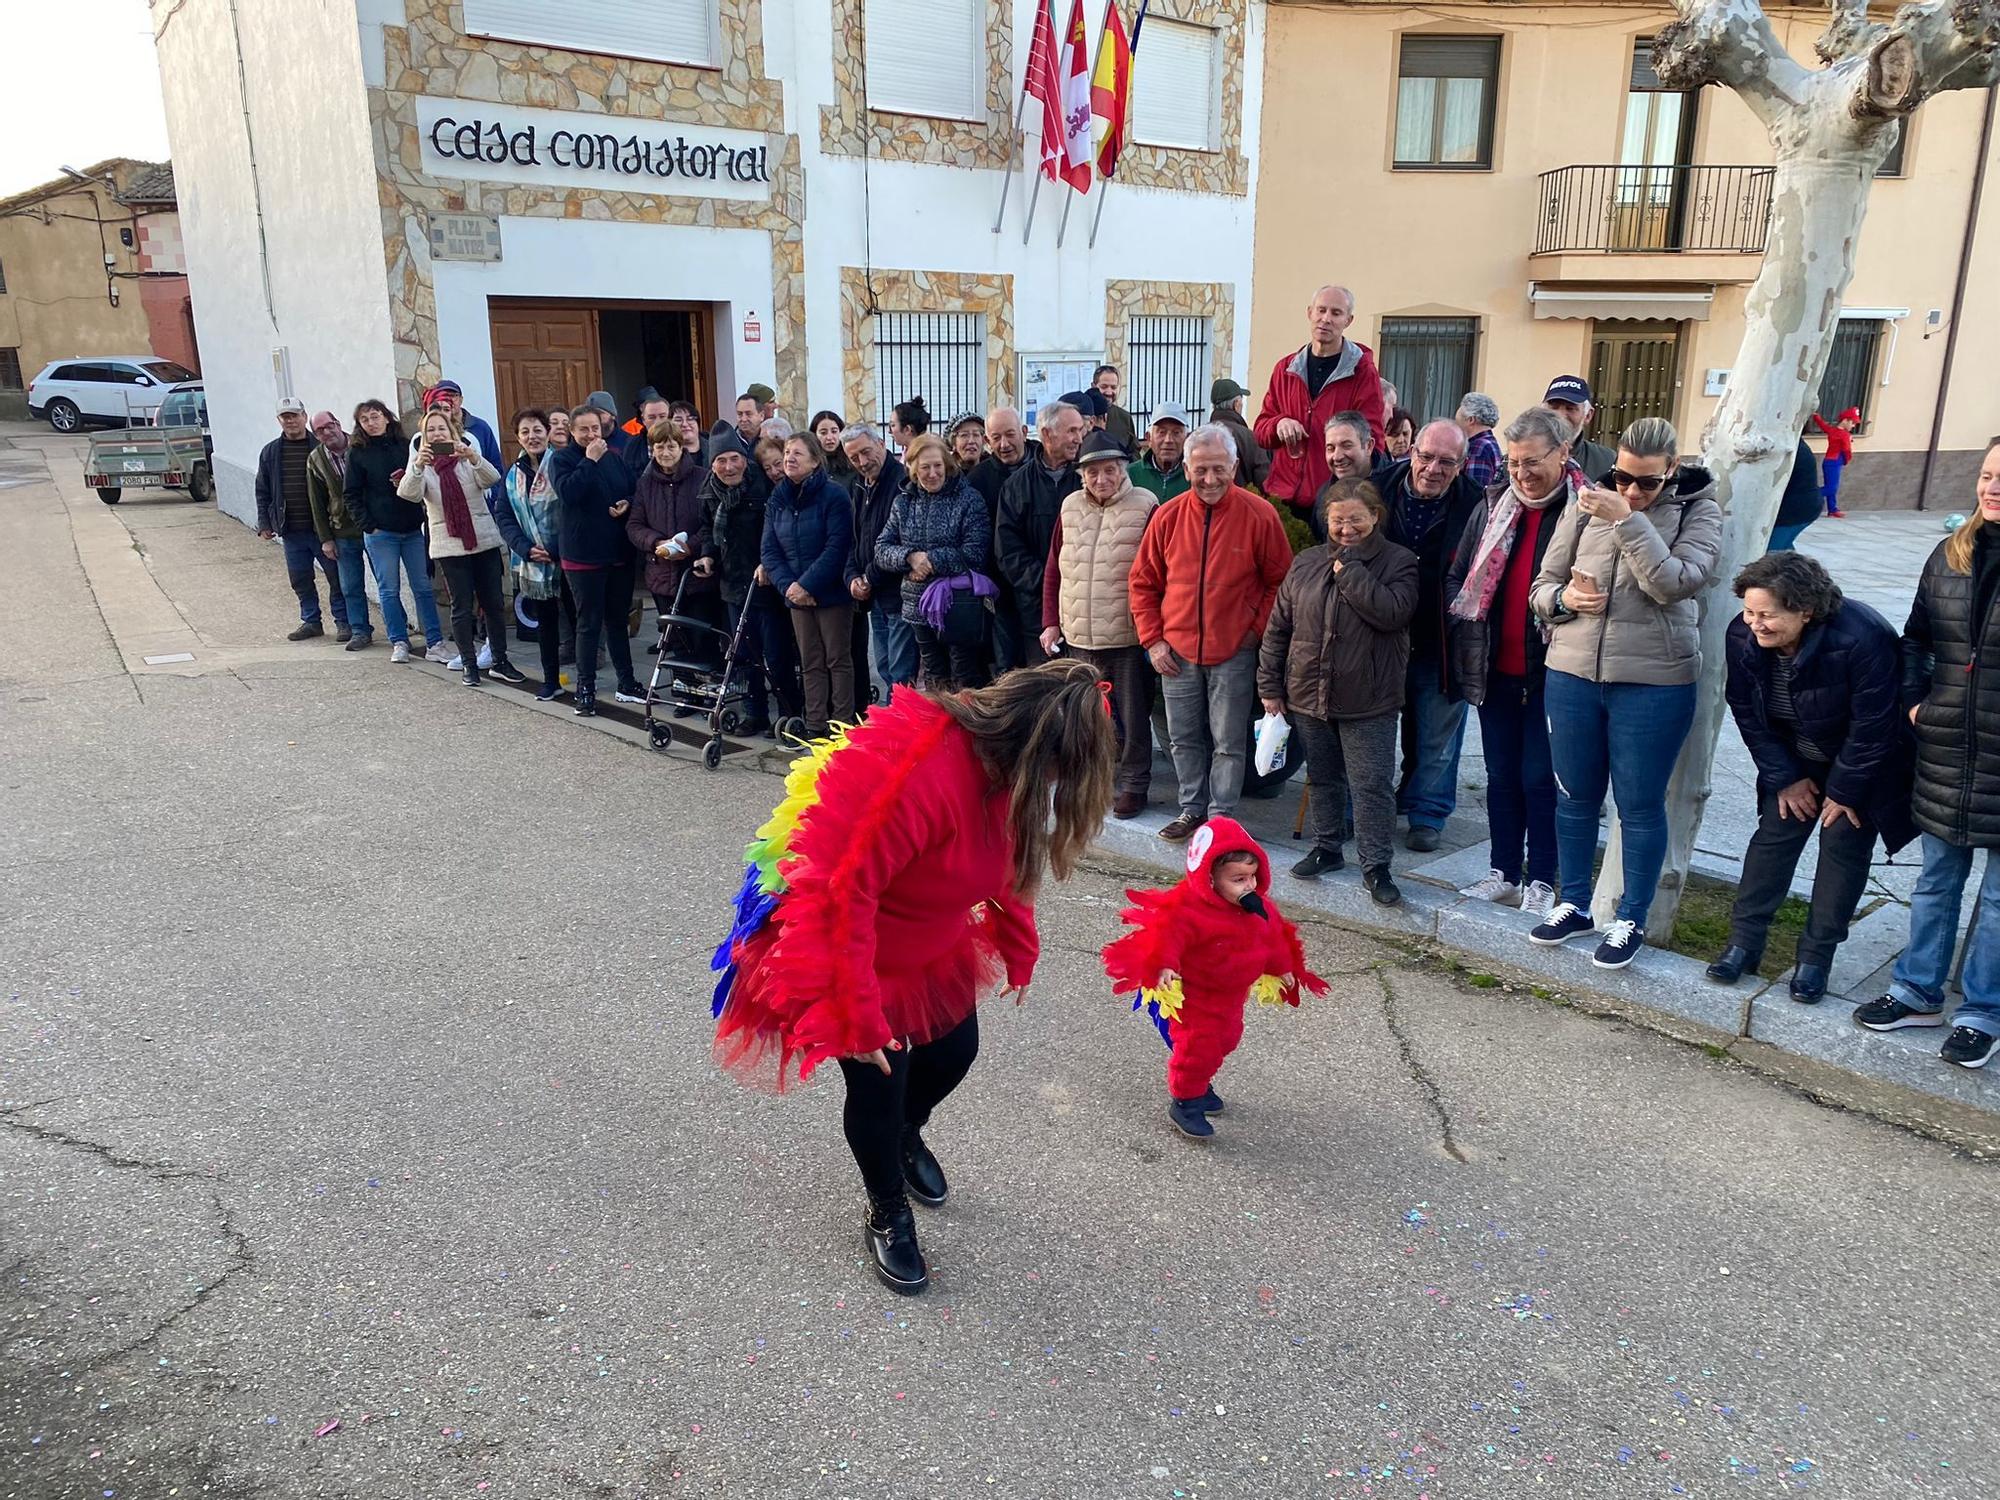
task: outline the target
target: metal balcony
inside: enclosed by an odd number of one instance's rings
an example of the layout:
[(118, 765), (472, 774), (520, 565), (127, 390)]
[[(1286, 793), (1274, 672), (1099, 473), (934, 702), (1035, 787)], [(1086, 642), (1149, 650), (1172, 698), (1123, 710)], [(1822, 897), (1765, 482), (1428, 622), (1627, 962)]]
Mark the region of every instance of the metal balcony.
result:
[(1573, 165), (1541, 174), (1535, 255), (1762, 255), (1770, 216), (1774, 169), (1766, 166), (1642, 165)]

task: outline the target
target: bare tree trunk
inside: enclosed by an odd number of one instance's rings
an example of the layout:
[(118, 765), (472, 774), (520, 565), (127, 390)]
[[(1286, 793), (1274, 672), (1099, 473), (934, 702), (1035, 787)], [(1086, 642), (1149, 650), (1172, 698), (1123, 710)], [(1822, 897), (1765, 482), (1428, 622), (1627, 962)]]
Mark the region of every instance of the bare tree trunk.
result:
[[(1654, 70), (1672, 87), (1724, 84), (1742, 96), (1770, 133), (1776, 159), (1765, 260), (1747, 299), (1745, 335), (1728, 387), (1702, 445), (1726, 519), (1716, 578), (1701, 599), (1702, 668), (1695, 719), (1668, 791), (1669, 854), (1648, 926), (1663, 938), (1670, 932), (1710, 790), (1715, 749), (1725, 716), (1725, 632), (1735, 610), (1731, 581), (1744, 562), (1764, 553), (1803, 425), (1813, 405), (1835, 334), (1875, 171), (1897, 137), (1901, 121), (1930, 93), (1993, 82), (2000, 36), (2000, 13), (1989, 0), (1904, 5), (1892, 27), (1867, 20), (1865, 0), (1842, 0), (1818, 48), (1827, 68), (1812, 71), (1786, 54), (1756, 0), (1680, 0), (1681, 18), (1664, 29), (1654, 48)], [(1622, 891), (1616, 823), (1592, 906), (1602, 914)]]

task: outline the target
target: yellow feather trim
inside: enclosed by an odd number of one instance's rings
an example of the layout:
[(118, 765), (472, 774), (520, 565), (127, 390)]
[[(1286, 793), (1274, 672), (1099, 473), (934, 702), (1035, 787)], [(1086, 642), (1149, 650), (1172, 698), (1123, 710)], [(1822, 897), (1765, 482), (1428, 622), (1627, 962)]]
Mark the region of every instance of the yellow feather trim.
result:
[(1284, 982), (1282, 977), (1266, 974), (1255, 981), (1251, 988), (1251, 995), (1259, 1004), (1274, 1006), (1284, 1005)]
[(1177, 974), (1165, 980), (1158, 988), (1142, 989), (1142, 997), (1156, 1005), (1161, 1017), (1171, 1022), (1178, 1022), (1184, 1001), (1183, 982)]
[(779, 867), (805, 811), (818, 803), (817, 781), (829, 758), (848, 743), (849, 726), (841, 725), (830, 736), (802, 744), (803, 753), (792, 762), (784, 782), (786, 794), (763, 825), (757, 829), (755, 839), (746, 849), (747, 862), (760, 868), (760, 887), (766, 894), (782, 890), (784, 881)]

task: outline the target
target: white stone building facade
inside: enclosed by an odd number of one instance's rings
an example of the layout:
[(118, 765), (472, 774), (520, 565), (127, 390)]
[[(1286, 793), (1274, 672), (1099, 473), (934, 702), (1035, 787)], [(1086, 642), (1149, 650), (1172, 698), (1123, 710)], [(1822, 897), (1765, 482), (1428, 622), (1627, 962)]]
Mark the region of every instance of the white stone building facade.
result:
[[(1032, 0), (321, 0), (309, 6), (186, 6), (160, 36), (159, 51), (224, 509), (248, 519), (254, 463), (281, 393), (345, 414), (368, 396), (411, 410), (422, 386), (446, 374), (462, 384), (468, 408), (502, 425), (515, 406), (575, 400), (598, 387), (627, 402), (642, 383), (696, 402), (711, 421), (751, 382), (771, 384), (795, 425), (822, 407), (873, 420), (888, 401), (922, 393), (936, 416), (1054, 395), (1101, 358), (1122, 367), (1130, 406), (1168, 397), (1204, 410), (1212, 378), (1248, 378), (1247, 336), (1265, 22), (1263, 0), (1168, 0), (1151, 8), (1140, 43), (1132, 137), (1116, 183), (1085, 198), (1043, 181), (1024, 243), (1024, 212), (1033, 190), (1013, 121), (1036, 8)], [(1093, 50), (1103, 6), (1086, 6)], [(992, 227), (1010, 173), (1005, 223)], [(1108, 190), (1094, 247), (1090, 223)]]

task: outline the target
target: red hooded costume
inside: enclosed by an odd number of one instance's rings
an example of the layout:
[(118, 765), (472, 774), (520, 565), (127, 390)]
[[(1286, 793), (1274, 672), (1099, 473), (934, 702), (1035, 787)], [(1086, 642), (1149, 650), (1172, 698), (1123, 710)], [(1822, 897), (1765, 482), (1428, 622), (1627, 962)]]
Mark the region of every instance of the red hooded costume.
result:
[[(1185, 880), (1168, 890), (1127, 891), (1134, 905), (1122, 912), (1122, 921), (1134, 930), (1110, 942), (1102, 954), (1106, 971), (1119, 989), (1140, 989), (1157, 1007), (1172, 1051), (1168, 1069), (1169, 1091), (1177, 1099), (1195, 1099), (1205, 1094), (1217, 1070), (1241, 1040), (1245, 1008), (1254, 985), (1262, 997), (1297, 1006), (1301, 984), (1316, 995), (1326, 992), (1326, 983), (1308, 970), (1298, 933), (1269, 898), (1270, 860), (1248, 832), (1233, 819), (1218, 816), (1197, 829), (1187, 844)], [(1220, 855), (1251, 851), (1257, 859), (1256, 887), (1263, 914), (1232, 903), (1214, 888), (1215, 867)]]

